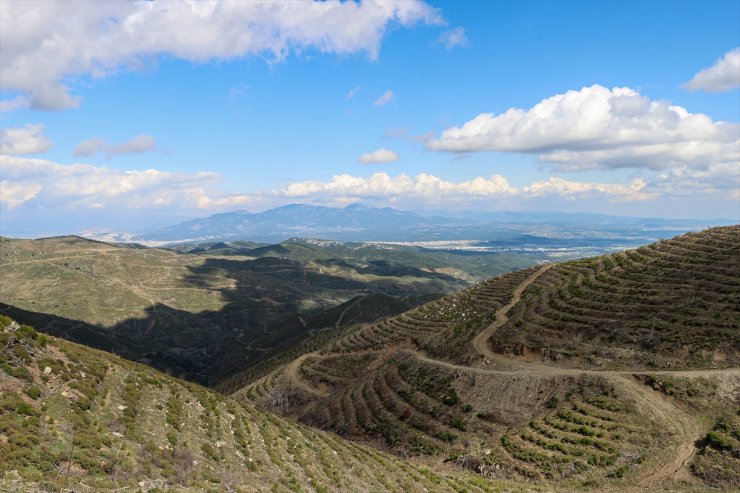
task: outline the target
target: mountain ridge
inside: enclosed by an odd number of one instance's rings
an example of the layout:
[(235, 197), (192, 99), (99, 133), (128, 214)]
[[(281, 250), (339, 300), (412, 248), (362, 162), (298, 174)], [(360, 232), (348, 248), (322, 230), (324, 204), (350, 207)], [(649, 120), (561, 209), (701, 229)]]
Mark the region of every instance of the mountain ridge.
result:
[(653, 230), (653, 239), (660, 229), (669, 226), (675, 232), (714, 225), (727, 224), (729, 220), (674, 220), (612, 216), (601, 214), (578, 214), (547, 212), (495, 212), (424, 216), (414, 212), (395, 209), (388, 207), (376, 208), (359, 204), (354, 204), (341, 208), (303, 204), (290, 204), (257, 213), (242, 210), (217, 214), (134, 235), (131, 240), (152, 242), (207, 241), (237, 239), (272, 242), (281, 241), (289, 237), (320, 237), (342, 241), (414, 241), (440, 239), (492, 239), (517, 233), (555, 228), (563, 234), (568, 228), (576, 226), (585, 230), (591, 228), (600, 231), (623, 230), (639, 228)]

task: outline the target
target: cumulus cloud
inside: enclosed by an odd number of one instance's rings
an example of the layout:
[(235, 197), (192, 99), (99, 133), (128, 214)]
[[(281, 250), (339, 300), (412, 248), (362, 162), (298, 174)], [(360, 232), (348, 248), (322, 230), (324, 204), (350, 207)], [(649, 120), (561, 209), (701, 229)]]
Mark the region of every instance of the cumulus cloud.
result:
[(687, 170), (673, 170), (647, 178), (636, 178), (627, 183), (606, 183), (575, 181), (554, 176), (519, 187), (512, 186), (507, 179), (500, 175), (494, 175), (489, 178), (481, 177), (459, 182), (447, 180), (425, 173), (412, 177), (402, 173), (394, 176), (384, 172), (374, 173), (368, 178), (344, 174), (335, 176), (329, 181), (310, 180), (293, 183), (285, 187), (265, 193), (261, 196), (272, 200), (297, 199), (317, 203), (345, 204), (355, 202), (359, 200), (381, 204), (404, 202), (411, 205), (452, 203), (463, 204), (498, 203), (504, 205), (515, 199), (520, 205), (545, 197), (550, 205), (554, 199), (567, 201), (595, 199), (612, 203), (641, 202), (662, 198), (671, 199), (684, 196), (731, 200), (740, 195), (740, 168), (729, 166), (714, 166), (705, 171)]
[(699, 72), (688, 82), (684, 86), (687, 90), (694, 91), (701, 90), (711, 92), (725, 92), (740, 87), (740, 46), (728, 52), (712, 66), (704, 69)]
[(5, 180), (0, 180), (0, 203), (5, 203), (9, 209), (13, 209), (25, 202), (26, 202), (34, 198), (43, 188), (40, 184), (32, 183), (15, 183)]
[(479, 177), (467, 181), (455, 182), (424, 173), (411, 177), (403, 173), (393, 176), (380, 171), (367, 178), (343, 174), (334, 176), (331, 181), (324, 182), (312, 180), (293, 183), (270, 194), (274, 196), (315, 200), (320, 199), (330, 199), (335, 202), (351, 202), (355, 200), (368, 200), (387, 199), (391, 202), (400, 199), (425, 203), (470, 202), (481, 200), (508, 198), (530, 199), (542, 197), (557, 197), (568, 199), (605, 198), (612, 201), (643, 201), (656, 198), (661, 194), (653, 189), (653, 185), (644, 179), (636, 179), (627, 184), (609, 184), (571, 181), (556, 177), (551, 177), (545, 180), (535, 181), (528, 185), (520, 188), (512, 186), (504, 176), (494, 175), (489, 178)]
[(674, 196), (694, 196), (704, 194), (718, 195), (736, 198), (740, 195), (740, 167), (735, 163), (721, 163), (711, 165), (704, 169), (696, 169), (684, 166), (665, 171), (657, 175), (653, 181), (653, 186), (657, 191)]
[(394, 151), (383, 148), (380, 148), (376, 150), (371, 152), (365, 153), (359, 156), (358, 161), (363, 164), (390, 163), (399, 161), (399, 156)]
[(150, 169), (139, 171), (124, 171), (87, 164), (64, 165), (47, 160), (1, 155), (0, 168), (3, 180), (1, 184), (0, 202), (10, 209), (29, 203), (36, 208), (97, 208), (106, 207), (143, 208), (170, 205), (185, 208), (208, 208), (221, 205), (228, 206), (248, 203), (252, 199), (244, 195), (226, 195), (213, 190), (221, 178), (218, 174), (209, 172), (189, 173), (173, 173)]
[(384, 93), (377, 99), (373, 103), (375, 107), (379, 107), (388, 104), (394, 100), (394, 93), (390, 90), (389, 90)]
[(294, 198), (331, 197), (356, 198), (394, 198), (415, 199), (427, 202), (439, 202), (497, 196), (507, 196), (515, 194), (517, 190), (501, 175), (494, 175), (490, 178), (479, 177), (469, 181), (459, 182), (448, 181), (432, 175), (423, 173), (412, 178), (404, 173), (392, 176), (382, 171), (367, 178), (345, 174), (335, 175), (329, 183), (314, 180), (293, 183), (277, 191), (277, 195)]
[(458, 27), (453, 29), (445, 31), (438, 38), (437, 42), (449, 50), (459, 46), (466, 46), (468, 42), (465, 29), (462, 27)]
[(460, 181), (447, 180), (424, 172), (414, 176), (377, 172), (367, 177), (342, 174), (325, 181), (317, 180), (299, 181), (274, 189), (248, 193), (226, 193), (221, 188), (222, 177), (215, 172), (173, 173), (154, 169), (140, 170), (122, 170), (82, 163), (66, 165), (42, 159), (3, 155), (0, 159), (0, 203), (4, 210), (28, 211), (94, 209), (124, 210), (128, 209), (151, 210), (170, 208), (181, 210), (200, 209), (213, 211), (247, 207), (275, 206), (297, 201), (333, 205), (338, 205), (362, 201), (379, 205), (402, 204), (410, 206), (454, 204), (458, 206), (480, 205), (505, 207), (514, 202), (522, 206), (545, 198), (550, 206), (558, 201), (595, 200), (615, 203), (640, 202), (659, 198), (710, 197), (714, 200), (737, 200), (740, 196), (740, 168), (726, 165), (714, 165), (705, 170), (685, 168), (672, 169), (648, 178), (636, 178), (627, 183), (601, 183), (572, 181), (553, 176), (519, 187), (514, 186), (504, 177), (497, 174)]
[(48, 150), (52, 147), (52, 141), (43, 135), (44, 124), (28, 124), (24, 126), (16, 128), (9, 128), (0, 130), (0, 153), (12, 155), (31, 154), (36, 154), (44, 152)]
[(121, 155), (136, 153), (141, 153), (153, 150), (156, 146), (156, 142), (154, 138), (145, 134), (141, 134), (128, 141), (118, 145), (110, 145), (106, 139), (97, 137), (86, 140), (82, 142), (75, 148), (74, 153), (75, 156), (89, 157), (99, 153), (103, 154), (108, 158)]
[(445, 130), (439, 138), (428, 142), (427, 147), (432, 150), (462, 153), (486, 151), (499, 151), (537, 154), (541, 161), (557, 165), (559, 169), (570, 171), (598, 168), (617, 168), (624, 167), (647, 168), (656, 170), (680, 166), (704, 167), (719, 163), (737, 162), (740, 157), (740, 125), (724, 122), (715, 122), (707, 115), (690, 113), (684, 108), (661, 101), (652, 101), (630, 88), (608, 89), (598, 85), (549, 97), (527, 110), (512, 108), (501, 114), (483, 113), (461, 126)]
[(557, 196), (569, 199), (584, 198), (596, 195), (612, 197), (626, 201), (640, 201), (656, 198), (658, 194), (646, 190), (648, 183), (643, 179), (636, 179), (628, 184), (608, 184), (570, 181), (559, 177), (551, 177), (546, 180), (536, 181), (523, 188), (524, 194), (529, 197), (552, 196)]
[(162, 55), (194, 62), (235, 59), (246, 56), (271, 54), (274, 61), (283, 60), (291, 51), (314, 50), (324, 53), (344, 54), (366, 52), (373, 59), (377, 58), (384, 33), (392, 26), (411, 26), (418, 23), (440, 24), (444, 22), (438, 11), (420, 0), (343, 2), (337, 0), (292, 2), (278, 0), (252, 1), (175, 2), (162, 0), (133, 2), (127, 1), (50, 0), (43, 2), (3, 2), (0, 18), (0, 75), (4, 89), (28, 95), (32, 108), (54, 110), (77, 106), (80, 100), (71, 94), (67, 84), (79, 76), (101, 77), (117, 71), (135, 69)]

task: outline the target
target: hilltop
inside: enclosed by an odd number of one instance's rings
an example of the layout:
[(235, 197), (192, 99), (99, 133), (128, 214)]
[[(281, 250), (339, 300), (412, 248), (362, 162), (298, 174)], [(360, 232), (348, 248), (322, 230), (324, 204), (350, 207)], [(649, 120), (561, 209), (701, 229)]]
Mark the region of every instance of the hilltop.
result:
[(274, 394), (290, 396), (278, 410), (281, 414), (402, 456), (418, 457), (431, 464), (453, 464), (490, 478), (540, 482), (572, 489), (626, 490), (697, 489), (713, 486), (731, 489), (740, 486), (737, 440), (740, 384), (738, 361), (740, 306), (740, 226), (710, 229), (616, 254), (517, 271), (482, 283), (377, 323), (351, 328), (234, 393), (237, 399), (264, 407), (274, 406)]
[(549, 270), (533, 282), (524, 293), (523, 301), (512, 311), (509, 321), (498, 330), (490, 342), (493, 351), (526, 359), (541, 359), (548, 363), (586, 368), (715, 368), (740, 367), (740, 228), (735, 226), (688, 234), (635, 249), (595, 258), (565, 263)]

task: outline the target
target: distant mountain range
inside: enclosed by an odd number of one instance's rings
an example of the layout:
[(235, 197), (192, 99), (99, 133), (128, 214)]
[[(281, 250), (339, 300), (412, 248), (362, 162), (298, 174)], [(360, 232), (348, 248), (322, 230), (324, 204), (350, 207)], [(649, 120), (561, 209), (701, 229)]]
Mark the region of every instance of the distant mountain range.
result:
[(318, 236), (345, 240), (375, 237), (379, 235), (397, 234), (410, 228), (417, 229), (452, 222), (447, 218), (425, 218), (415, 213), (386, 208), (373, 208), (360, 205), (353, 205), (343, 208), (335, 208), (296, 204), (268, 210), (260, 213), (251, 213), (245, 210), (217, 214), (204, 218), (196, 219), (156, 230), (141, 235), (136, 239), (176, 241), (198, 239), (204, 240), (223, 239), (249, 239), (268, 242), (299, 236)]
[(595, 214), (572, 214), (552, 212), (456, 212), (453, 217), (423, 215), (391, 208), (377, 208), (356, 204), (341, 208), (296, 204), (292, 204), (258, 213), (242, 210), (212, 215), (132, 235), (85, 235), (98, 239), (161, 244), (200, 241), (225, 241), (248, 240), (258, 242), (274, 243), (293, 237), (309, 237), (343, 241), (419, 242), (468, 240), (497, 241), (519, 244), (526, 241), (538, 244), (567, 239), (568, 246), (585, 240), (589, 244), (598, 239), (625, 240), (620, 246), (636, 243), (644, 243), (711, 226), (731, 224), (730, 220), (682, 220), (624, 217)]

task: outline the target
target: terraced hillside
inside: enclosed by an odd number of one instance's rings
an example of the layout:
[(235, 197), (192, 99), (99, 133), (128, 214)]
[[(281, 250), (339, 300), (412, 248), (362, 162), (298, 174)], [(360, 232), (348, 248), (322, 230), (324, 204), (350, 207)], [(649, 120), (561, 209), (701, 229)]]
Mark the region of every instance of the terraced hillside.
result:
[[(191, 380), (212, 385), (271, 356), (288, 351), (324, 329), (370, 321), (401, 312), (441, 294), (467, 286), (474, 276), (461, 269), (443, 269), (443, 254), (405, 247), (347, 246), (297, 240), (266, 248), (244, 243), (199, 250), (197, 255), (162, 249), (115, 245), (73, 237), (36, 240), (0, 239), (0, 311), (45, 332), (105, 350)], [(487, 256), (484, 260), (460, 262), (458, 267), (486, 265), (484, 272), (503, 272), (510, 268), (513, 256)], [(521, 256), (518, 261), (527, 266), (534, 258)]]
[(212, 392), (200, 386), (169, 377), (150, 368), (108, 354), (37, 333), (32, 327), (18, 325), (6, 317), (0, 317), (0, 474), (0, 490), (5, 491), (237, 491), (340, 491), (452, 491), (491, 492), (512, 487), (509, 483), (493, 484), (473, 475), (449, 470), (436, 471), (417, 462), (410, 462), (270, 414)]
[(508, 321), (491, 340), (491, 348), (496, 352), (580, 367), (679, 368), (738, 367), (740, 363), (740, 227), (725, 227), (685, 235), (636, 249), (605, 256), (565, 263), (547, 271), (528, 287), (521, 303), (514, 308)]
[[(430, 464), (446, 464), (468, 469), (489, 478), (544, 482), (554, 488), (612, 490), (685, 490), (717, 486), (731, 489), (740, 484), (737, 431), (732, 417), (740, 411), (740, 371), (736, 360), (740, 279), (737, 263), (740, 227), (713, 229), (611, 256), (539, 267), (506, 275), (384, 321), (347, 330), (323, 348), (304, 354), (234, 394), (239, 399), (399, 455), (418, 457)], [(641, 320), (650, 320), (673, 342), (638, 351), (632, 339), (609, 341), (598, 324), (591, 325), (591, 334), (602, 336), (600, 351), (634, 355), (634, 361), (598, 359), (584, 350), (595, 347), (579, 325), (570, 330), (561, 316), (527, 318), (549, 293), (571, 292), (571, 284), (557, 285), (557, 278), (589, 285), (586, 266), (606, 265), (622, 261), (611, 269), (616, 282), (597, 271), (603, 297), (618, 301), (611, 311), (606, 301), (591, 315), (631, 334)], [(509, 338), (537, 342), (539, 337), (555, 339), (560, 346), (506, 351)], [(585, 351), (577, 357), (563, 357), (561, 346)], [(629, 267), (623, 260), (648, 257), (640, 267)], [(619, 301), (631, 300), (630, 311), (624, 310)], [(685, 356), (700, 349), (706, 352), (691, 358)], [(641, 313), (643, 306), (654, 310), (646, 316)], [(566, 311), (569, 298), (557, 305)], [(575, 311), (582, 297), (574, 297)], [(658, 306), (660, 297), (669, 307)]]

